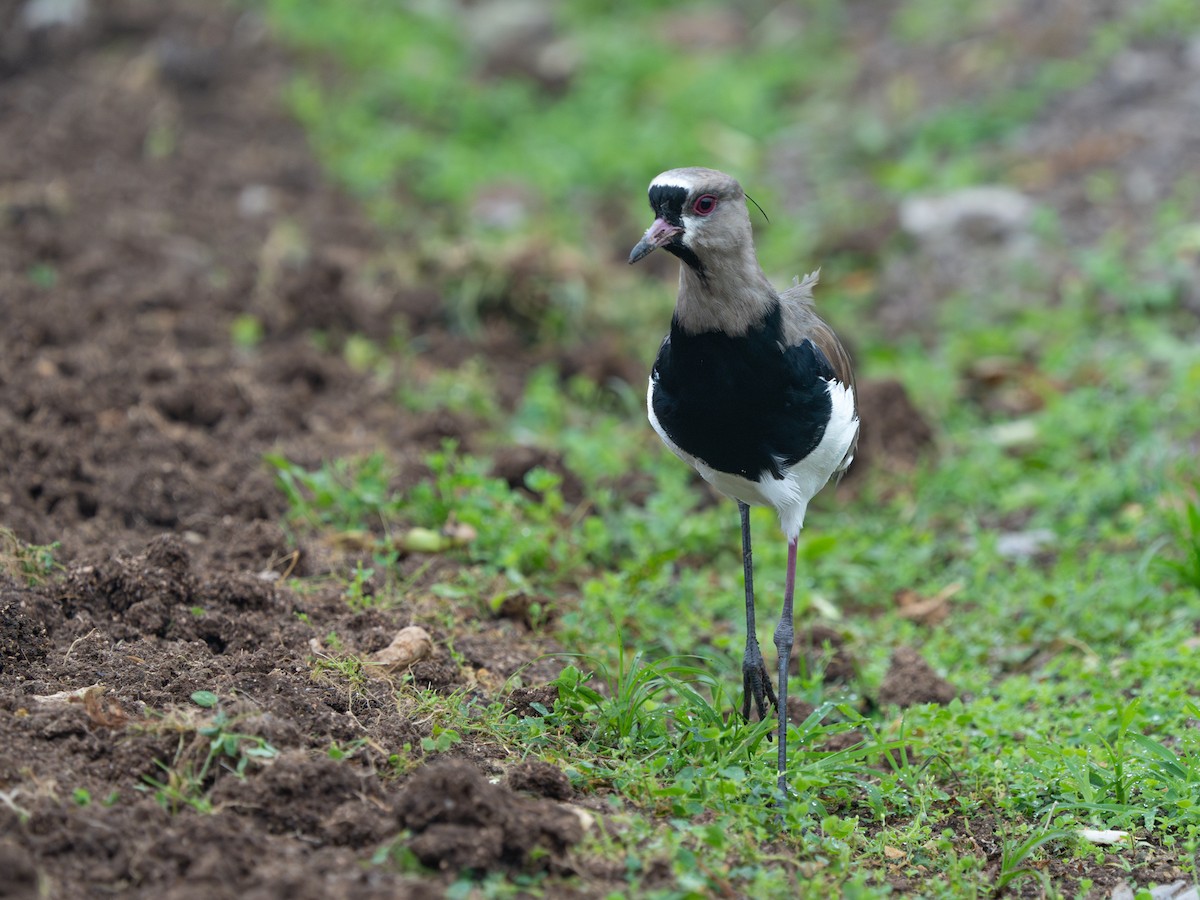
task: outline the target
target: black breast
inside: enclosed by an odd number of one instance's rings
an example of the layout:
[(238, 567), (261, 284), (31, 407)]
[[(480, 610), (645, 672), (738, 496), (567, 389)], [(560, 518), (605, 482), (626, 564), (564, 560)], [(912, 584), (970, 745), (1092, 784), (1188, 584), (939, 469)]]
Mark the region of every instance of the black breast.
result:
[(827, 383), (836, 376), (827, 358), (810, 340), (782, 350), (781, 310), (776, 306), (753, 331), (737, 338), (713, 332), (696, 335), (684, 334), (673, 320), (670, 338), (663, 344), (654, 367), (651, 401), (655, 416), (672, 441), (713, 468), (756, 480), (767, 472), (782, 478), (782, 469), (802, 460), (821, 442), (832, 409)]

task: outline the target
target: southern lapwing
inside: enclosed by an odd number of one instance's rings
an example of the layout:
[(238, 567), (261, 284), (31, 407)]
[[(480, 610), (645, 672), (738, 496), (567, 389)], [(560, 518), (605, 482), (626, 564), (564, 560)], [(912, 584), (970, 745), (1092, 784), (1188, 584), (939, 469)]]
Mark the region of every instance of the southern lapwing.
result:
[[(741, 518), (747, 636), (743, 665), (744, 692), (743, 717), (749, 718), (752, 698), (760, 718), (766, 718), (768, 698), (778, 713), (778, 783), (782, 797), (787, 798), (786, 771), (787, 678), (794, 635), (793, 604), (798, 537), (810, 500), (853, 460), (859, 427), (851, 360), (833, 331), (812, 309), (816, 272), (780, 293), (768, 282), (757, 260), (744, 190), (733, 177), (707, 168), (680, 168), (659, 174), (649, 185), (649, 202), (656, 219), (628, 257), (632, 265), (660, 247), (681, 260), (678, 295), (669, 333), (663, 341), (649, 379), (647, 402), (649, 421), (669, 449), (723, 494), (738, 501)], [(781, 618), (773, 636), (778, 653), (778, 695), (773, 691), (756, 636), (749, 505), (773, 507), (788, 541), (788, 560)]]

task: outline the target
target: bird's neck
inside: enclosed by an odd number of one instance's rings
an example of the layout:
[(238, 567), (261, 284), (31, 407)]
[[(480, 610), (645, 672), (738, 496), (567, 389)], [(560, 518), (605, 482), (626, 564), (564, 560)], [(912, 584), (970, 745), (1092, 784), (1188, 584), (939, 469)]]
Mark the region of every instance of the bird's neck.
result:
[(675, 320), (679, 328), (689, 334), (720, 332), (730, 336), (744, 335), (762, 322), (765, 316), (778, 307), (779, 297), (762, 271), (752, 250), (723, 260), (719, 264), (705, 266), (701, 273), (686, 264), (681, 265), (680, 283), (675, 312)]

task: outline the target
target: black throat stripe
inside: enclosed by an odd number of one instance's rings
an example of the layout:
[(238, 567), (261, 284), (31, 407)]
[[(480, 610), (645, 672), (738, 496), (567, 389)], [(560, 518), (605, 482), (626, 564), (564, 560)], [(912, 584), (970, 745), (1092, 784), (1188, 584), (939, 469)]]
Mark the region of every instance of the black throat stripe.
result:
[(712, 332), (689, 336), (673, 323), (670, 338), (661, 349), (653, 371), (652, 409), (665, 433), (682, 449), (717, 470), (756, 480), (767, 473), (782, 479), (784, 470), (808, 456), (819, 445), (833, 411), (828, 382), (836, 378), (827, 357), (809, 339), (793, 347), (782, 348), (781, 311), (777, 304), (755, 329), (739, 337)]

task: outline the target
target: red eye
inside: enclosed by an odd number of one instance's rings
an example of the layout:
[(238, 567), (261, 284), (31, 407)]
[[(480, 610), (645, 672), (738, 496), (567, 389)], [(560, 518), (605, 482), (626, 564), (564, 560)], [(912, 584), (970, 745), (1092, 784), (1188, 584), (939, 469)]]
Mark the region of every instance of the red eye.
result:
[(717, 198), (713, 195), (707, 194), (698, 198), (693, 205), (693, 209), (695, 213), (701, 216), (706, 216), (712, 213), (715, 209), (717, 205)]

